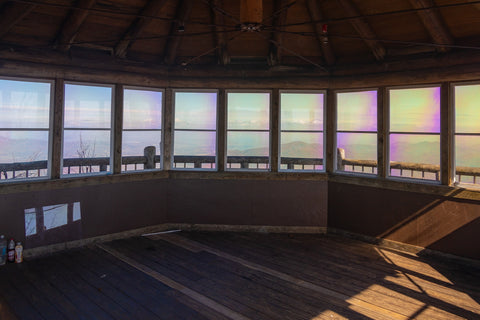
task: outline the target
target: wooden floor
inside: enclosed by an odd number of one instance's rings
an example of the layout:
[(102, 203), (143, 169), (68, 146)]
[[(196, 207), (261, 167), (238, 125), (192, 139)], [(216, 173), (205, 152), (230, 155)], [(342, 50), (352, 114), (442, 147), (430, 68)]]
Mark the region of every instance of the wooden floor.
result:
[(0, 268), (0, 319), (255, 319), (480, 319), (480, 266), (474, 264), (429, 257), (422, 257), (378, 247), (342, 237), (327, 235), (250, 234), (230, 233), (192, 233), (180, 232), (147, 237), (130, 238), (62, 253)]

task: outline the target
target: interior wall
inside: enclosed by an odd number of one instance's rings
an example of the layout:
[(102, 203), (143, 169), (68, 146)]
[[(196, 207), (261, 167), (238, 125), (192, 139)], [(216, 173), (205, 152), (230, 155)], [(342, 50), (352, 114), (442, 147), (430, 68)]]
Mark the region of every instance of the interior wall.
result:
[(326, 181), (278, 180), (214, 180), (172, 179), (169, 184), (168, 197), (168, 222), (180, 223), (217, 224), (240, 225), (285, 226), (306, 226), (327, 227), (327, 221), (328, 195)]
[(447, 195), (441, 196), (411, 192), (383, 189), (343, 183), (329, 182), (328, 217), (328, 226), (364, 235), (392, 240), (469, 258), (480, 259), (480, 242), (475, 241), (480, 233), (480, 202), (464, 199), (457, 199)]
[[(145, 181), (136, 181), (70, 188), (40, 191), (0, 194), (0, 203), (2, 208), (0, 212), (0, 233), (24, 243), (26, 248), (87, 238), (114, 233), (166, 222), (166, 204), (167, 182), (163, 180), (147, 180)], [(24, 215), (25, 209), (71, 203), (79, 202), (81, 210), (81, 219), (77, 222), (46, 230), (38, 230), (38, 235), (32, 238), (25, 236), (25, 219)]]
[[(27, 248), (82, 239), (170, 222), (183, 223), (286, 226), (310, 226), (327, 227), (327, 181), (302, 181), (226, 180), (196, 179), (162, 179), (122, 182), (53, 190), (0, 194), (0, 203), (3, 207), (0, 211), (0, 233), (24, 243)], [(29, 237), (25, 237), (25, 209), (69, 203), (79, 202), (81, 209), (81, 219), (56, 228), (48, 229)]]

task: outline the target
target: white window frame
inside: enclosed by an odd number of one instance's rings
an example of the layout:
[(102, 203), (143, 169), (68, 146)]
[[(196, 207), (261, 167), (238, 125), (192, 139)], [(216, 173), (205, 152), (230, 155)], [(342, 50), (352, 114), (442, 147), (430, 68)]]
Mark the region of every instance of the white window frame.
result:
[(1, 76), (0, 79), (8, 81), (30, 82), (39, 83), (46, 83), (50, 84), (50, 91), (49, 114), (48, 129), (38, 128), (0, 128), (1, 131), (47, 131), (48, 133), (47, 167), (47, 175), (40, 177), (29, 177), (12, 179), (0, 180), (0, 184), (7, 183), (12, 183), (25, 182), (39, 180), (46, 180), (51, 179), (52, 175), (53, 144), (53, 137), (54, 115), (55, 91), (55, 86), (57, 85), (55, 81), (51, 80), (36, 78), (12, 77), (7, 77)]
[[(386, 106), (384, 116), (385, 129), (386, 135), (384, 140), (384, 144), (386, 152), (385, 164), (386, 174), (386, 179), (400, 181), (416, 183), (427, 184), (440, 185), (442, 179), (441, 175), (442, 171), (441, 150), (441, 140), (442, 128), (441, 123), (439, 124), (440, 128), (438, 133), (427, 133), (405, 132), (390, 132), (390, 90), (435, 88), (439, 88), (441, 96), (442, 84), (426, 84), (424, 85), (398, 86), (387, 87), (386, 90), (386, 98), (385, 96)], [(438, 135), (439, 139), (439, 161), (440, 167), (439, 176), (439, 180), (421, 179), (417, 178), (405, 177), (392, 176), (390, 173), (390, 135), (393, 134), (409, 134), (432, 135), (430, 136)], [(439, 110), (441, 116), (441, 102), (440, 100)]]
[[(60, 178), (71, 178), (80, 177), (95, 176), (113, 174), (114, 142), (114, 129), (115, 125), (114, 121), (115, 107), (116, 106), (115, 99), (115, 93), (116, 85), (112, 84), (96, 83), (87, 82), (69, 81), (65, 81), (63, 85), (63, 114), (61, 126), (62, 132), (61, 154), (60, 173)], [(65, 108), (66, 100), (65, 89), (66, 85), (75, 85), (97, 87), (104, 87), (111, 88), (111, 109), (110, 111), (111, 121), (109, 130), (110, 134), (110, 157), (109, 166), (110, 170), (105, 171), (101, 172), (96, 172), (73, 174), (63, 174), (64, 164), (64, 135), (65, 131), (66, 131), (64, 124), (65, 120)], [(69, 130), (78, 130), (107, 131), (107, 129), (91, 128), (70, 128), (66, 130)]]
[[(272, 152), (271, 148), (272, 138), (272, 125), (271, 120), (273, 108), (272, 97), (273, 93), (272, 90), (246, 89), (229, 89), (225, 91), (225, 137), (224, 141), (225, 145), (225, 157), (224, 161), (225, 165), (225, 171), (237, 171), (260, 172), (268, 172), (272, 171), (271, 165), (272, 161)], [(236, 130), (238, 129), (229, 130), (228, 125), (228, 119), (229, 115), (228, 108), (228, 97), (229, 93), (269, 93), (269, 130)], [(264, 169), (237, 168), (228, 168), (228, 131), (237, 132), (268, 132), (269, 136), (269, 140), (268, 147), (269, 151), (268, 160), (268, 168)]]
[[(278, 170), (282, 172), (313, 172), (322, 173), (326, 172), (326, 146), (327, 136), (326, 131), (327, 125), (327, 90), (279, 90), (279, 104), (278, 127), (279, 134), (278, 141)], [(311, 169), (281, 169), (281, 156), (282, 152), (281, 145), (281, 137), (283, 132), (302, 133), (322, 133), (322, 141), (323, 165), (322, 163), (323, 169), (319, 170)], [(323, 94), (323, 110), (322, 114), (323, 118), (322, 120), (323, 126), (321, 131), (315, 130), (282, 130), (282, 121), (281, 117), (282, 113), (282, 102), (281, 98), (283, 93), (288, 94), (288, 93), (297, 94)]]
[[(334, 91), (335, 118), (333, 126), (334, 130), (334, 143), (335, 149), (333, 153), (334, 166), (334, 171), (339, 174), (346, 175), (350, 175), (375, 178), (375, 177), (379, 177), (378, 166), (379, 130), (378, 116), (379, 112), (379, 88), (362, 88), (360, 89), (343, 89)], [(377, 155), (376, 153), (377, 168), (377, 173), (346, 171), (338, 170), (337, 164), (338, 158), (337, 152), (338, 146), (337, 140), (337, 136), (338, 132), (343, 133), (375, 134), (377, 143), (376, 145)], [(351, 93), (366, 92), (369, 91), (376, 91), (377, 102), (376, 109), (377, 114), (376, 125), (377, 123), (376, 131), (357, 131), (341, 130), (339, 131), (337, 127), (338, 123), (338, 94), (345, 93)], [(387, 148), (387, 154), (389, 149)]]
[[(219, 141), (218, 136), (219, 112), (219, 89), (173, 89), (172, 92), (172, 131), (171, 142), (172, 142), (170, 168), (172, 170), (182, 170), (205, 171), (218, 171), (218, 145)], [(176, 97), (176, 93), (216, 93), (216, 109), (215, 126), (215, 130), (203, 129), (176, 129), (175, 127)], [(177, 130), (187, 132), (215, 132), (215, 168), (185, 168), (175, 167), (175, 163), (174, 159), (175, 155), (175, 133)]]
[[(455, 92), (455, 87), (476, 85), (480, 86), (480, 81), (467, 81), (465, 82), (455, 82), (450, 84), (450, 104), (452, 107), (451, 118), (449, 123), (452, 129), (451, 131), (452, 137), (450, 137), (452, 145), (451, 152), (449, 156), (452, 164), (451, 180), (454, 185), (469, 188), (476, 189), (480, 189), (480, 185), (478, 184), (468, 183), (457, 181), (456, 176), (456, 135), (457, 137), (456, 128), (456, 115)], [(461, 133), (457, 135), (464, 136), (479, 136), (480, 138), (480, 133)], [(480, 180), (480, 177), (476, 179)]]
[[(122, 133), (122, 151), (124, 142), (123, 138), (123, 134), (125, 131), (130, 132), (135, 132), (160, 131), (160, 136), (161, 142), (159, 147), (160, 149), (160, 159), (159, 163), (161, 168), (148, 169), (138, 170), (120, 170), (121, 174), (126, 174), (139, 172), (150, 171), (161, 171), (164, 167), (163, 163), (164, 155), (163, 157), (164, 152), (165, 126), (165, 89), (159, 88), (146, 87), (138, 86), (131, 86), (125, 85), (121, 87), (123, 100), (124, 98), (125, 90), (151, 91), (152, 92), (162, 92), (161, 109), (161, 129), (124, 129), (123, 123), (124, 119), (124, 101), (122, 101)], [(122, 162), (123, 156), (123, 152), (120, 156)]]

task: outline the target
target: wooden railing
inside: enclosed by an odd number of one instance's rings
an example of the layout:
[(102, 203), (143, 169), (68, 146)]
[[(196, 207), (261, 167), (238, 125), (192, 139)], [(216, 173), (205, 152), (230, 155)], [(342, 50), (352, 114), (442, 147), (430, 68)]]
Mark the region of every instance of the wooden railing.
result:
[[(47, 160), (39, 161), (8, 163), (0, 163), (0, 180), (42, 176), (46, 174), (47, 166)], [(421, 178), (435, 180), (440, 180), (440, 165), (399, 162), (390, 162), (390, 175), (396, 176)], [(65, 174), (100, 172), (109, 170), (110, 162), (110, 157), (96, 157), (94, 158), (68, 158), (63, 160), (63, 169)], [(122, 156), (122, 165), (124, 170), (143, 170), (159, 168), (160, 156), (155, 154), (155, 148), (146, 147), (143, 156)], [(337, 170), (349, 172), (370, 173), (376, 173), (377, 167), (377, 161), (345, 159), (343, 149), (338, 149), (337, 154)], [(269, 157), (263, 156), (228, 156), (226, 164), (227, 168), (250, 169), (269, 169)], [(306, 170), (319, 171), (323, 170), (323, 158), (307, 158), (281, 157), (281, 168), (289, 170)], [(212, 156), (175, 156), (173, 160), (173, 168), (215, 168), (216, 157)], [(477, 184), (480, 180), (480, 168), (464, 167), (456, 167), (457, 181)]]

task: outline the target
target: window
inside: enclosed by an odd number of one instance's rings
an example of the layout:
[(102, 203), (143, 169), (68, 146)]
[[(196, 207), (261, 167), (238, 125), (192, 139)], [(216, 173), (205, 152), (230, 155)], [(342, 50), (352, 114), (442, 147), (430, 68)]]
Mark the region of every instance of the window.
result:
[(359, 91), (357, 92), (345, 92), (337, 93), (336, 97), (337, 113), (337, 133), (336, 137), (337, 145), (337, 153), (336, 170), (341, 171), (377, 174), (377, 91)]
[(50, 123), (52, 82), (27, 81), (0, 79), (0, 180), (36, 178), (49, 176), (50, 144)]
[(439, 181), (440, 177), (440, 93), (440, 87), (430, 87), (428, 88), (394, 89), (389, 90), (389, 160), (390, 176), (401, 177), (405, 177)]
[(174, 148), (172, 166), (178, 168), (215, 169), (216, 165), (216, 134), (217, 112), (217, 92), (183, 92), (177, 91), (174, 96), (175, 119), (174, 128)]
[(122, 171), (127, 171), (149, 169), (161, 169), (161, 156), (162, 146), (161, 142), (162, 138), (162, 110), (163, 92), (159, 90), (150, 90), (138, 88), (124, 88), (124, 95), (123, 120), (122, 145)]
[(281, 110), (280, 117), (280, 170), (324, 170), (324, 93), (292, 92), (280, 92), (280, 106)]
[(65, 84), (65, 99), (64, 120), (63, 143), (63, 163), (62, 170), (63, 176), (79, 174), (87, 174), (111, 171), (112, 103), (113, 86), (108, 86), (76, 84)]
[(480, 84), (473, 84), (471, 85), (459, 85), (454, 87), (455, 119), (455, 166), (456, 182), (475, 184), (480, 184), (480, 116)]
[(269, 169), (270, 141), (270, 119), (270, 93), (266, 92), (227, 92), (227, 169), (257, 169), (264, 170)]

